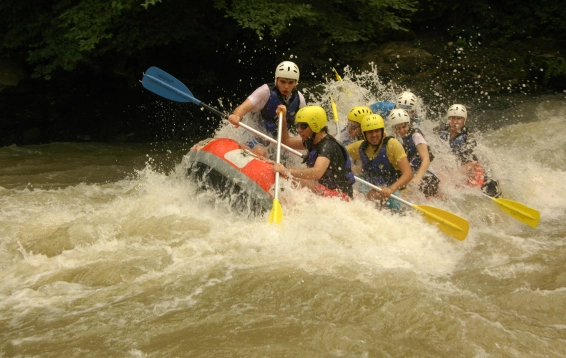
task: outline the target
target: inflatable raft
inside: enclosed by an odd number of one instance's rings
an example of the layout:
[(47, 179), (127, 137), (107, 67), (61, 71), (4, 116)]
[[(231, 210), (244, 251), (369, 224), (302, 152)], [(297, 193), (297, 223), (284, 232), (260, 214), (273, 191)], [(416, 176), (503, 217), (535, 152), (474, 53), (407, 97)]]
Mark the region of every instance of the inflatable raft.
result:
[(188, 176), (198, 184), (200, 190), (211, 190), (217, 193), (221, 199), (226, 200), (236, 210), (254, 214), (259, 214), (270, 211), (273, 204), (273, 200), (275, 180), (275, 174), (272, 170), (272, 163), (259, 158), (247, 148), (242, 146), (237, 142), (228, 138), (210, 138), (195, 144), (183, 159), (187, 166)]

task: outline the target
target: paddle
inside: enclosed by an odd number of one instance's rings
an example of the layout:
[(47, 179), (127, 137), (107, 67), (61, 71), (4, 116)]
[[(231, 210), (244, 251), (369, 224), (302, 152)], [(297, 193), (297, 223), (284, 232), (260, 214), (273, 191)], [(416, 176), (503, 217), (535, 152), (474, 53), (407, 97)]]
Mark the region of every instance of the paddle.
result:
[[(336, 127), (336, 133), (339, 134), (339, 130), (338, 125), (339, 120), (337, 108), (336, 104), (333, 99), (331, 94), (330, 97), (331, 104), (334, 120)], [(342, 80), (334, 68), (333, 69), (336, 73), (337, 78), (341, 81)]]
[[(342, 77), (338, 74), (337, 70), (333, 67), (333, 70), (335, 74), (337, 80), (339, 81), (343, 81)], [(339, 87), (339, 88), (342, 92), (347, 93), (347, 96), (350, 97), (352, 96), (352, 93), (348, 91), (346, 91), (343, 87)]]
[[(331, 106), (332, 108), (334, 118), (334, 122), (339, 122), (339, 121), (336, 104), (335, 103), (332, 97), (332, 95), (330, 95)], [(333, 68), (334, 71), (336, 75), (338, 81), (342, 81), (342, 79), (339, 75), (335, 68)]]
[[(429, 223), (436, 224), (440, 231), (461, 241), (465, 239), (469, 230), (469, 224), (467, 220), (449, 212), (435, 207), (424, 205), (419, 205), (413, 204), (401, 198), (391, 194), (391, 197), (398, 201), (419, 211), (422, 215)], [(357, 181), (369, 186), (381, 192), (382, 189), (358, 177), (355, 177)]]
[(513, 201), (508, 199), (500, 198), (493, 198), (483, 193), (483, 195), (493, 200), (499, 207), (503, 211), (515, 219), (534, 228), (538, 226), (540, 219), (540, 212), (521, 203)]
[(150, 67), (144, 74), (142, 81), (142, 85), (147, 89), (165, 98), (179, 102), (192, 102), (226, 119), (226, 115), (218, 110), (203, 103), (194, 97), (190, 90), (181, 82), (174, 77), (162, 70), (156, 67)]
[(342, 79), (340, 75), (339, 75), (337, 71), (333, 66), (333, 69), (335, 73), (336, 77), (338, 81), (342, 81)]
[(331, 106), (332, 108), (334, 120), (335, 123), (339, 122), (339, 120), (336, 103), (334, 101), (332, 97), (332, 95), (330, 95)]
[[(282, 208), (278, 199), (279, 183), (279, 176), (280, 178), (279, 172), (275, 172), (275, 190), (273, 204), (270, 214), (269, 219), (269, 223), (274, 223), (279, 224), (283, 217)], [(282, 124), (283, 120), (283, 114), (279, 112), (278, 127), (277, 146), (276, 159), (276, 163), (278, 164), (280, 163), (281, 149)]]
[[(192, 102), (226, 119), (226, 115), (218, 110), (203, 103), (194, 97), (188, 88), (175, 78), (163, 71), (155, 67), (151, 67), (146, 72), (142, 81), (142, 85), (147, 89), (165, 98), (180, 102)], [(428, 222), (436, 224), (441, 231), (459, 240), (465, 240), (469, 229), (469, 225), (468, 221), (451, 213), (441, 209), (429, 206), (412, 204), (396, 196), (390, 195), (395, 199), (406, 205), (407, 205), (420, 212)], [(239, 125), (252, 133), (280, 146), (293, 154), (302, 157), (302, 153), (287, 146), (264, 134), (240, 122)], [(382, 189), (357, 177), (355, 179), (379, 191)]]

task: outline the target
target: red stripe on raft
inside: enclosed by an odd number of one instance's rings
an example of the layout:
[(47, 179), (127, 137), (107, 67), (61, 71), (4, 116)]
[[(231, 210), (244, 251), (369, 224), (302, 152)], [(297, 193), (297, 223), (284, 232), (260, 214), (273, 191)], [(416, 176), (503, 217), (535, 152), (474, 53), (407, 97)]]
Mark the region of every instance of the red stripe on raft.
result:
[[(237, 170), (244, 174), (269, 194), (275, 180), (275, 174), (272, 170), (272, 164), (266, 161), (260, 159), (251, 152), (243, 147), (234, 140), (227, 138), (219, 138), (211, 141), (199, 150), (206, 151), (224, 160)], [(230, 152), (236, 150), (241, 150), (243, 156), (251, 160), (242, 168), (239, 167), (229, 160), (225, 158), (226, 153)]]

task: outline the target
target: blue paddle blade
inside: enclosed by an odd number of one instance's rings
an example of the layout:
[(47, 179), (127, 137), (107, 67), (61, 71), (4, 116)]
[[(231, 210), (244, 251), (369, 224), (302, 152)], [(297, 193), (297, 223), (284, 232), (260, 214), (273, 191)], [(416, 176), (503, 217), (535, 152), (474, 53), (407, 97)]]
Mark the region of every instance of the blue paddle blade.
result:
[(144, 74), (142, 81), (143, 87), (158, 95), (171, 100), (179, 102), (192, 102), (198, 105), (202, 102), (193, 96), (190, 90), (181, 82), (166, 72), (156, 67), (150, 67)]

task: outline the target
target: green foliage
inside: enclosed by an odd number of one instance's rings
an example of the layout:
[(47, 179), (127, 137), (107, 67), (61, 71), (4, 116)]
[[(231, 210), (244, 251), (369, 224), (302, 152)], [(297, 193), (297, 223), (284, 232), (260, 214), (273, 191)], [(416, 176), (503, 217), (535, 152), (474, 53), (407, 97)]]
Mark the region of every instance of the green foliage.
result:
[(325, 43), (343, 43), (361, 41), (367, 41), (383, 33), (383, 29), (408, 30), (402, 25), (409, 22), (410, 16), (416, 9), (416, 1), (410, 0), (337, 0), (323, 1), (319, 0), (275, 2), (268, 0), (234, 0), (230, 2), (223, 0), (214, 0), (215, 7), (226, 12), (226, 17), (236, 20), (241, 27), (252, 29), (259, 37), (263, 37), (267, 34), (275, 38), (296, 32), (303, 33), (319, 38)]
[[(292, 0), (276, 2), (268, 0), (221, 0), (194, 2), (187, 2), (183, 0), (65, 0), (50, 2), (39, 0), (0, 0), (0, 49), (4, 54), (15, 53), (26, 53), (27, 61), (36, 67), (33, 76), (48, 79), (59, 70), (71, 71), (80, 64), (89, 62), (109, 52), (133, 54), (145, 48), (150, 48), (174, 42), (190, 42), (195, 48), (216, 46), (234, 36), (237, 31), (251, 30), (261, 37), (294, 39), (302, 37), (316, 39), (320, 45), (333, 43), (366, 42), (376, 40), (387, 29), (404, 30), (410, 16), (416, 9), (416, 0)], [(218, 14), (225, 16), (226, 21), (218, 21)]]
[(24, 2), (17, 0), (0, 0), (0, 51), (5, 54), (26, 54), (27, 61), (35, 66), (33, 77), (49, 79), (59, 70), (71, 71), (80, 64), (89, 62), (109, 52), (122, 53), (128, 55), (133, 54), (145, 48), (158, 46), (191, 37), (202, 36), (211, 25), (202, 19), (203, 7), (208, 10), (208, 4), (187, 5), (185, 1), (179, 0), (168, 1), (169, 6), (165, 6), (161, 0), (68, 0), (51, 3), (39, 0)]
[(466, 39), (491, 36), (502, 41), (523, 39), (538, 35), (559, 39), (566, 39), (566, 0), (540, 0), (536, 2), (524, 0), (476, 0), (300, 0), (215, 0), (211, 1), (161, 0), (61, 0), (52, 2), (41, 0), (0, 0), (0, 56), (23, 56), (35, 67), (34, 77), (49, 78), (60, 70), (71, 71), (81, 64), (89, 63), (108, 53), (137, 57), (145, 49), (153, 49), (172, 43), (182, 43), (192, 50), (213, 53), (226, 44), (251, 36), (300, 46), (314, 57), (321, 54), (333, 45), (351, 44), (350, 49), (361, 51), (371, 44), (385, 40), (391, 30), (406, 31), (412, 20), (426, 12), (429, 19), (436, 15), (438, 26)]
[(566, 77), (566, 60), (560, 56), (555, 58), (551, 58), (546, 61), (547, 68), (544, 75), (544, 80), (545, 84), (548, 84), (549, 80), (556, 77)]
[(162, 1), (160, 0), (147, 0), (142, 4), (140, 5), (143, 7), (147, 10), (149, 5), (156, 5), (154, 4), (159, 3)]
[(295, 20), (305, 22), (312, 26), (316, 21), (316, 12), (313, 12), (311, 4), (294, 4), (275, 2), (268, 0), (235, 0), (230, 7), (223, 1), (215, 1), (216, 8), (226, 11), (226, 17), (235, 19), (242, 28), (248, 28), (256, 32), (259, 37), (264, 37), (267, 30), (272, 37), (277, 38), (287, 31), (289, 24)]
[[(12, 20), (6, 23), (8, 29), (2, 37), (2, 49), (8, 48), (27, 51), (27, 61), (37, 65), (35, 70), (34, 77), (43, 77), (49, 80), (51, 73), (59, 69), (73, 70), (79, 62), (83, 62), (92, 56), (96, 56), (105, 51), (97, 48), (102, 42), (112, 39), (116, 22), (124, 13), (132, 10), (132, 6), (140, 4), (136, 0), (124, 0), (107, 2), (94, 0), (78, 1), (58, 1), (50, 7), (41, 1), (36, 1), (28, 6), (17, 6), (11, 9)], [(8, 10), (0, 5), (0, 11), (3, 19)], [(6, 5), (17, 1), (3, 1), (1, 5)]]
[(537, 1), (523, 0), (501, 0), (497, 1), (487, 0), (420, 0), (419, 5), (420, 9), (425, 9), (430, 12), (436, 12), (438, 18), (442, 18), (442, 23), (453, 32), (466, 35), (481, 33), (483, 36), (498, 39), (502, 42), (512, 40), (518, 40), (538, 36), (543, 36), (561, 39), (566, 39), (566, 12), (566, 1), (560, 0), (541, 0)]

